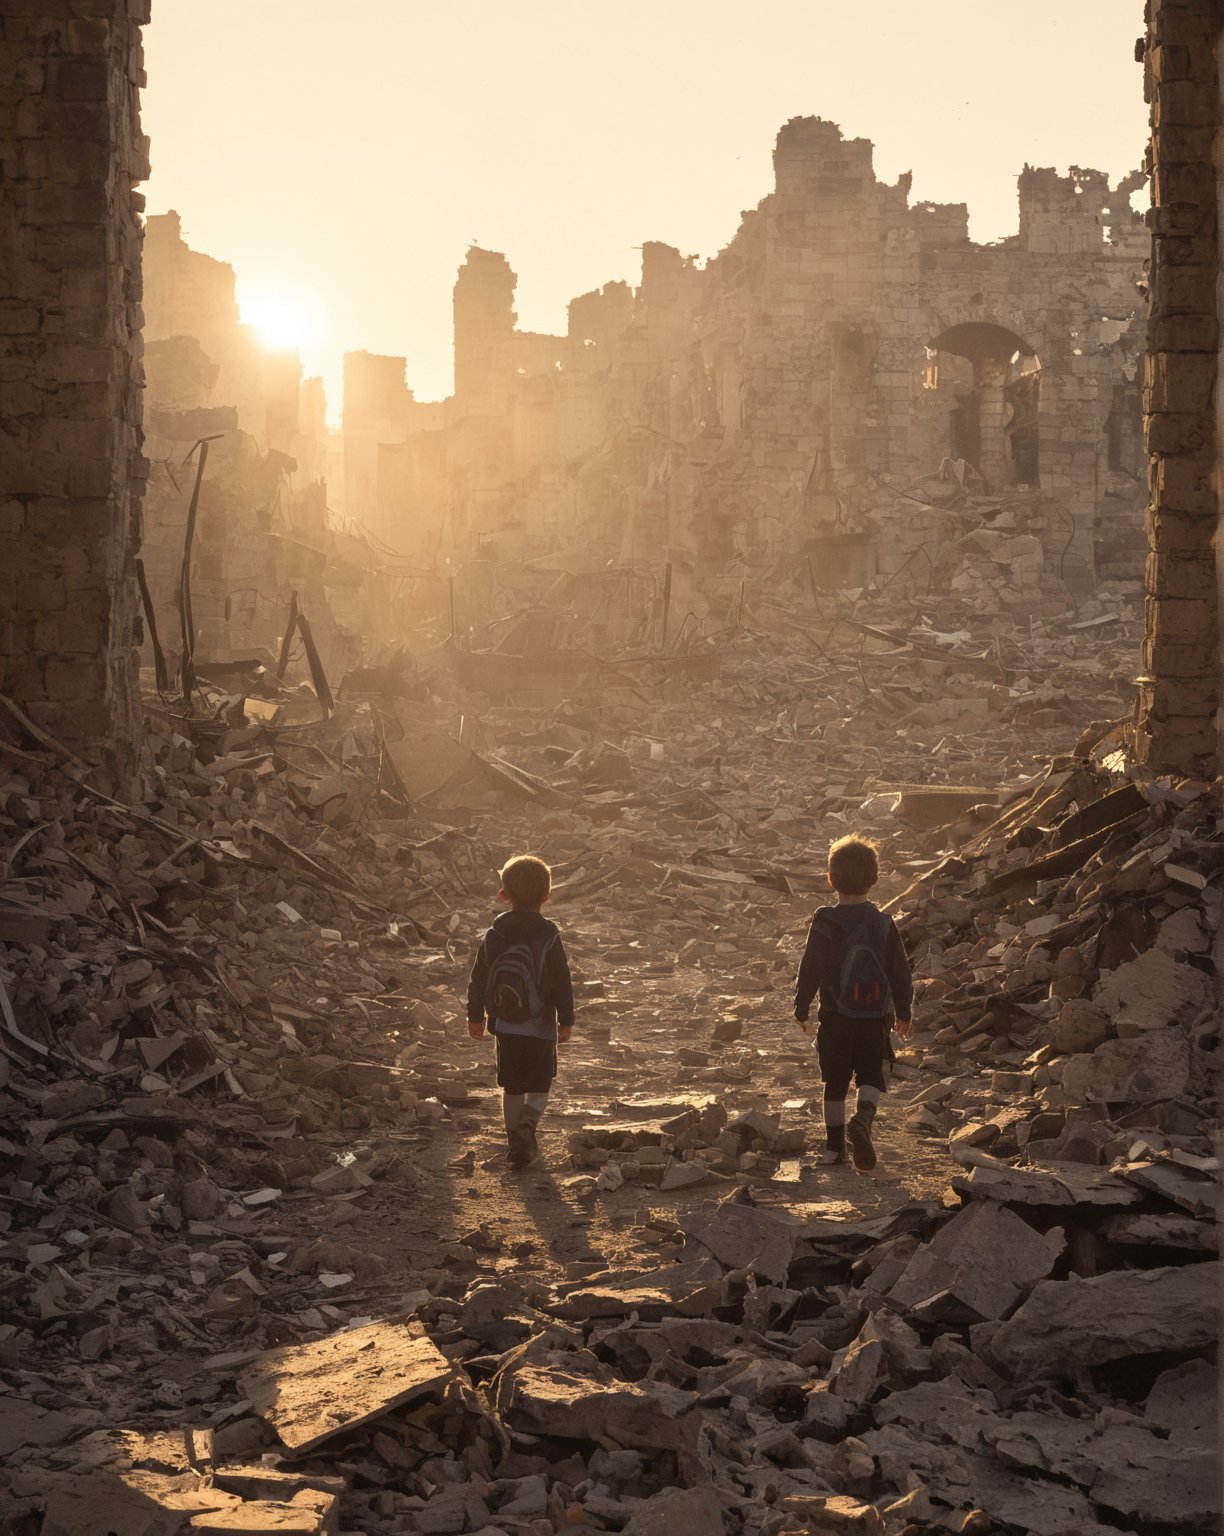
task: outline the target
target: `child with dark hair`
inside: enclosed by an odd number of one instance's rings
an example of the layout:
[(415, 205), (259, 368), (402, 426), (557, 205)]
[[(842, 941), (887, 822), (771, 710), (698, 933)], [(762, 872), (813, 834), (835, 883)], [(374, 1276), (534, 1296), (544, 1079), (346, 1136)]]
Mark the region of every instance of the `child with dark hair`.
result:
[(526, 854), (511, 859), (502, 869), (499, 897), (511, 907), (497, 918), (481, 940), (470, 975), (467, 996), (468, 1033), (473, 1039), (484, 1037), (487, 1025), (496, 1042), (497, 1082), (503, 1091), (503, 1113), (511, 1168), (530, 1166), (537, 1154), (536, 1129), (546, 1107), (557, 1064), (557, 1043), (569, 1041), (574, 1023), (573, 989), (566, 954), (556, 925), (543, 917), (540, 910), (551, 894), (551, 872), (544, 860)]
[[(870, 1170), (878, 1161), (870, 1132), (885, 1085), (884, 1062), (889, 1050), (890, 1020), (895, 1013), (897, 1031), (903, 1038), (910, 1034), (914, 983), (904, 945), (894, 922), (867, 898), (880, 877), (876, 845), (853, 834), (834, 843), (828, 857), (828, 882), (837, 894), (837, 905), (820, 908), (813, 916), (796, 982), (793, 1014), (806, 1033), (812, 1033), (808, 1023), (812, 1003), (819, 993), (817, 1040), (818, 1060), (825, 1085), (823, 1099), (826, 1136), (825, 1164), (843, 1164), (848, 1133), (855, 1167)], [(858, 1085), (855, 1113), (847, 1125), (845, 1101), (852, 1076)]]

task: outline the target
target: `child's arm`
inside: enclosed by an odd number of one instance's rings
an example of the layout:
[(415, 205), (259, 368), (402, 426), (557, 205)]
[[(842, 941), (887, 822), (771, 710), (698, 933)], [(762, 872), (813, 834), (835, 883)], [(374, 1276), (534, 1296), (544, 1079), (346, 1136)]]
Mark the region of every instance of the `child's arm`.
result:
[(573, 988), (567, 957), (562, 941), (559, 937), (549, 951), (550, 990), (557, 1014), (558, 1040), (563, 1043), (569, 1040), (574, 1025), (575, 1011)]
[(818, 926), (815, 916), (809, 928), (805, 949), (796, 978), (794, 1001), (794, 1017), (802, 1024), (806, 1024), (826, 966), (828, 945), (826, 933)]
[(910, 1034), (912, 1025), (912, 1011), (914, 990), (911, 969), (903, 940), (895, 923), (891, 921), (886, 953), (887, 970), (896, 1018), (897, 1033), (904, 1038)]
[(481, 1038), (485, 1032), (485, 1001), (488, 979), (488, 956), (486, 943), (482, 940), (476, 953), (469, 979), (467, 993), (467, 1018), (469, 1035), (473, 1038)]

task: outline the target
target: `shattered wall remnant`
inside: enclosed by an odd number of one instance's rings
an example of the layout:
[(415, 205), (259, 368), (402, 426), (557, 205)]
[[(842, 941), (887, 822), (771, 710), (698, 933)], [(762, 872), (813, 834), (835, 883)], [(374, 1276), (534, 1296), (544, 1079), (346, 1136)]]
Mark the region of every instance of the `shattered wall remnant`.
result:
[[(142, 554), (159, 634), (173, 672), (180, 648), (179, 585), (187, 520), (200, 439), (212, 439), (201, 487), (190, 574), (196, 660), (217, 665), (248, 659), (270, 663), (279, 653), (295, 593), (309, 619), (325, 672), (338, 679), (387, 633), (400, 633), (388, 582), (367, 540), (330, 525), (327, 480), (331, 444), (322, 379), (304, 377), (298, 353), (262, 347), (252, 327), (241, 322), (233, 266), (196, 251), (185, 241), (177, 212), (147, 220), (145, 277), (148, 482)], [(411, 398), (404, 385), (404, 361), (354, 354), (345, 373), (350, 386), (343, 441), (351, 479), (357, 485), (359, 452), (376, 455), (378, 438), (402, 431)], [(381, 387), (388, 363), (399, 393), (389, 408), (378, 388), (362, 388), (361, 362), (384, 365), (374, 384)], [(294, 653), (290, 678), (305, 674), (305, 661)]]
[[(160, 405), (182, 408), (229, 406), (236, 410), (238, 427), (255, 438), (262, 451), (283, 453), (294, 459), (295, 484), (308, 483), (308, 475), (320, 475), (323, 457), (319, 437), (324, 431), (320, 380), (304, 380), (299, 354), (293, 349), (271, 349), (261, 345), (253, 326), (242, 322), (236, 295), (236, 276), (232, 265), (193, 249), (184, 238), (179, 214), (174, 210), (147, 218), (144, 248), (145, 338), (149, 392)], [(305, 410), (308, 393), (313, 406)]]
[(406, 382), (406, 358), (374, 354), (364, 350), (345, 353), (342, 439), (344, 483), (346, 490), (346, 510), (372, 532), (379, 533), (377, 479), (380, 445), (399, 445), (407, 440), (411, 394)]
[[(775, 188), (742, 222), (730, 245), (704, 265), (657, 241), (643, 244), (641, 285), (615, 284), (572, 301), (566, 336), (534, 336), (515, 329), (514, 274), (503, 254), (471, 248), (455, 285), (456, 389), (439, 440), (409, 445), (409, 459), (429, 458), (430, 474), (406, 473), (400, 454), (379, 489), (380, 524), (397, 545), (465, 559), (490, 539), (509, 539), (531, 555), (578, 543), (614, 559), (663, 558), (712, 572), (736, 560), (760, 567), (819, 553), (826, 569), (841, 564), (857, 579), (892, 579), (984, 520), (990, 532), (1039, 540), (1042, 574), (1087, 589), (1099, 568), (1138, 567), (1138, 325), (1148, 234), (1129, 204), (1141, 174), (1112, 185), (1100, 171), (1025, 168), (1019, 179), (1019, 233), (987, 247), (970, 242), (965, 205), (910, 204), (908, 175), (890, 186), (875, 176), (872, 145), (819, 118), (795, 118), (781, 129), (774, 154)], [(958, 518), (913, 485), (948, 461), (966, 461), (974, 489), (998, 498), (989, 518)]]
[(12, 0), (0, 32), (0, 69), (9, 105), (0, 146), (5, 186), (5, 238), (0, 244), (0, 350), (4, 371), (4, 406), (0, 442), (0, 535), (6, 551), (0, 582), (0, 686), (46, 728), (73, 746), (102, 749), (124, 774), (133, 756), (140, 716), (133, 651), (137, 621), (132, 559), (138, 543), (144, 467), (140, 433), (141, 197), (132, 188), (148, 174), (147, 148), (140, 133), (138, 92), (144, 77), (140, 27), (150, 14), (147, 0), (115, 0), (87, 7), (55, 8)]
[(1224, 760), (1221, 738), (1222, 674), (1220, 608), (1224, 566), (1222, 493), (1217, 427), (1220, 320), (1220, 81), (1218, 50), (1222, 18), (1215, 0), (1149, 0), (1145, 56), (1145, 92), (1151, 111), (1152, 239), (1151, 305), (1143, 385), (1145, 441), (1149, 459), (1150, 502), (1147, 510), (1146, 627), (1139, 691), (1138, 755), (1156, 766), (1198, 775)]

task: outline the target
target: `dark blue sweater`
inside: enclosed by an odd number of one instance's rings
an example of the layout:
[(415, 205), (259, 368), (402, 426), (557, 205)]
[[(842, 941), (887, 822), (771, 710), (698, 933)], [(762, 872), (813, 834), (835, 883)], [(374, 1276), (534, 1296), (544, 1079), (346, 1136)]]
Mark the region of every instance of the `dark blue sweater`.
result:
[[(878, 913), (873, 903), (852, 903), (821, 908), (814, 915), (796, 980), (794, 1004), (795, 1017), (807, 1022), (813, 1000), (820, 994), (819, 1018), (821, 1022), (839, 1018), (834, 1006), (839, 977), (833, 966), (840, 966), (841, 945), (828, 934), (825, 924), (830, 920), (840, 930), (842, 940), (861, 921), (865, 905)], [(885, 968), (892, 995), (892, 1006), (898, 1019), (910, 1020), (913, 1001), (913, 984), (911, 970), (901, 936), (894, 922), (889, 917), (885, 955)]]

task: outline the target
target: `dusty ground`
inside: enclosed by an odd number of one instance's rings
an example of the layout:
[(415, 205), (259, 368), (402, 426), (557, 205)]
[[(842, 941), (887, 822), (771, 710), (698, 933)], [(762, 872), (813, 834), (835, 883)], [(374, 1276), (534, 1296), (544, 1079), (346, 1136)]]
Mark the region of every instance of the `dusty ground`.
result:
[[(413, 1065), (426, 1074), (436, 1062), (451, 1108), (437, 1126), (314, 1135), (342, 1157), (351, 1152), (395, 1159), (363, 1194), (326, 1197), (292, 1192), (240, 1231), (264, 1253), (316, 1251), (315, 1269), (350, 1279), (322, 1291), (313, 1273), (286, 1274), (262, 1301), (261, 1310), (301, 1312), (305, 1294), (348, 1318), (395, 1314), (447, 1269), (462, 1286), (476, 1272), (530, 1274), (548, 1282), (600, 1268), (648, 1268), (664, 1259), (679, 1215), (733, 1188), (731, 1178), (670, 1193), (638, 1181), (584, 1200), (566, 1186), (579, 1171), (570, 1159), (569, 1136), (615, 1115), (618, 1102), (653, 1098), (679, 1107), (684, 1095), (713, 1095), (732, 1116), (753, 1108), (780, 1113), (784, 1127), (805, 1127), (808, 1150), (773, 1169), (743, 1171), (757, 1201), (832, 1220), (891, 1210), (911, 1199), (939, 1199), (953, 1170), (945, 1139), (920, 1139), (906, 1125), (902, 1111), (922, 1083), (921, 1046), (904, 1048), (876, 1127), (880, 1164), (870, 1173), (815, 1164), (823, 1139), (815, 1045), (792, 1020), (791, 976), (811, 908), (807, 900), (766, 893), (768, 899), (747, 915), (737, 954), (712, 971), (675, 966), (675, 949), (665, 931), (645, 931), (633, 915), (588, 896), (549, 908), (566, 934), (579, 990), (602, 990), (606, 995), (579, 1002), (575, 1038), (560, 1049), (559, 1075), (540, 1136), (542, 1156), (530, 1171), (507, 1170), (491, 1040), (470, 1041), (461, 1008), (468, 940), (457, 934), (453, 988), (436, 981), (431, 996), (438, 1023)], [(746, 1014), (741, 1039), (722, 1046), (711, 1039), (712, 1020), (731, 1008)], [(170, 1373), (185, 1385), (197, 1367), (186, 1358)]]

